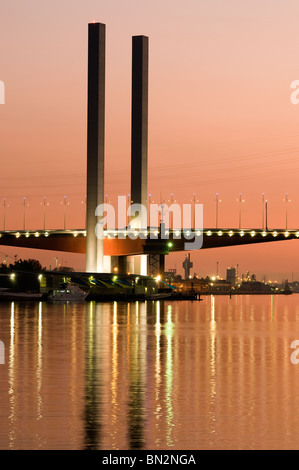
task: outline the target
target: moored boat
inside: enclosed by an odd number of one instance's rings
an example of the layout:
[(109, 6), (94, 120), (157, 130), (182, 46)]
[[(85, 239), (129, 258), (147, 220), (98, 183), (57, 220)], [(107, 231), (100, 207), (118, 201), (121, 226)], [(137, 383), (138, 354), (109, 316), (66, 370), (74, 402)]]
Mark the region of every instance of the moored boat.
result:
[(53, 289), (49, 294), (47, 298), (47, 301), (84, 301), (86, 298), (88, 294), (89, 293), (81, 289), (78, 285), (71, 283), (62, 287), (56, 288), (58, 289)]

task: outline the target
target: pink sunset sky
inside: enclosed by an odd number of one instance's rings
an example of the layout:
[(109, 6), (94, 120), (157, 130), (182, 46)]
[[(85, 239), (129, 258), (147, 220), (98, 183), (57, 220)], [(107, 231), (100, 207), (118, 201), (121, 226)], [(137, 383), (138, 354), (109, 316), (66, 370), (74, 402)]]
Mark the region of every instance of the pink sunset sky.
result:
[[(299, 228), (299, 106), (291, 103), (291, 82), (299, 78), (298, 48), (299, 44), (299, 5), (297, 0), (228, 1), (170, 0), (86, 0), (2, 1), (0, 15), (0, 80), (5, 83), (5, 104), (0, 107), (0, 229), (3, 228), (3, 199), (7, 200), (6, 229), (23, 229), (24, 196), (26, 200), (26, 229), (37, 229), (43, 226), (43, 196), (47, 197), (47, 228), (63, 228), (63, 198), (67, 195), (67, 228), (84, 228), (85, 212), (87, 77), (87, 24), (94, 21), (106, 24), (106, 192), (111, 203), (119, 196), (130, 193), (131, 66), (131, 37), (140, 34), (148, 36), (150, 44), (149, 101), (149, 179), (148, 190), (155, 202), (168, 201), (172, 192), (179, 203), (192, 202), (194, 192), (198, 201), (204, 205), (204, 227), (215, 227), (215, 195), (219, 192), (219, 226), (230, 229), (238, 226), (238, 197), (241, 192), (245, 201), (242, 208), (242, 228), (260, 228), (262, 221), (262, 192), (268, 201), (268, 224), (270, 228), (285, 228), (286, 192), (291, 201), (288, 207), (288, 228)], [(240, 272), (274, 273), (299, 276), (299, 240), (267, 244), (200, 251), (191, 255), (195, 272), (200, 275), (213, 274), (219, 262), (219, 274), (224, 276), (226, 267), (239, 264)], [(85, 256), (0, 247), (0, 261), (3, 253), (24, 258), (35, 257), (48, 267), (55, 264), (55, 256), (59, 256), (59, 262), (84, 271)], [(181, 274), (185, 253), (167, 257), (166, 268), (177, 268)]]

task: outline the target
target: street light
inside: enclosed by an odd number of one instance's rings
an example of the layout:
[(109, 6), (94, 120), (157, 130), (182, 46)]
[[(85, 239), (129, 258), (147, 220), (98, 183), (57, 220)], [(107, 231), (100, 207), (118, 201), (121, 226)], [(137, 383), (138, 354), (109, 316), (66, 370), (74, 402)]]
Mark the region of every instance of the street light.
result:
[(7, 201), (5, 197), (3, 200), (3, 210), (4, 208), (3, 213), (3, 228), (4, 232), (6, 228), (6, 208), (10, 206), (7, 203)]
[(286, 204), (286, 231), (288, 228), (288, 205), (291, 201), (288, 196), (288, 193), (286, 193), (286, 198), (284, 200)]
[(196, 230), (196, 228), (200, 228), (195, 226), (196, 222), (196, 203), (200, 200), (196, 198), (196, 193), (193, 193), (193, 199), (191, 200), (192, 204), (192, 212), (191, 217), (193, 218), (193, 222), (191, 219), (191, 229), (193, 225), (194, 230)]
[[(170, 211), (169, 225), (169, 229), (173, 229), (173, 210)], [(170, 198), (171, 199), (167, 201), (170, 202), (170, 206), (171, 206), (177, 201), (175, 200), (174, 199), (174, 193), (171, 193)]]
[(262, 193), (262, 229), (266, 228), (265, 227), (265, 195), (266, 194)]
[(218, 223), (219, 207), (219, 203), (221, 203), (221, 200), (219, 198), (219, 193), (216, 193), (216, 229), (218, 229)]
[[(127, 209), (126, 213), (127, 223), (127, 228), (129, 227), (130, 223), (130, 211), (129, 209), (131, 205), (131, 197), (129, 193), (127, 196)], [(151, 196), (150, 194), (149, 196)]]
[(25, 232), (26, 222), (26, 208), (29, 204), (25, 201), (27, 201), (27, 198), (26, 197), (22, 198), (24, 199), (24, 203), (23, 204), (24, 208), (23, 221), (23, 229)]
[(43, 205), (44, 209), (43, 222), (43, 227), (45, 231), (46, 223), (46, 206), (47, 206), (50, 204), (46, 202), (46, 196), (44, 196), (43, 201), (44, 202), (39, 204)]
[(64, 200), (61, 204), (65, 205), (64, 206), (64, 230), (66, 230), (66, 209), (67, 205), (71, 204), (68, 202), (67, 201), (67, 196), (64, 196)]
[(242, 203), (246, 202), (242, 199), (242, 195), (241, 192), (238, 199), (239, 205), (239, 229), (241, 229), (242, 215)]

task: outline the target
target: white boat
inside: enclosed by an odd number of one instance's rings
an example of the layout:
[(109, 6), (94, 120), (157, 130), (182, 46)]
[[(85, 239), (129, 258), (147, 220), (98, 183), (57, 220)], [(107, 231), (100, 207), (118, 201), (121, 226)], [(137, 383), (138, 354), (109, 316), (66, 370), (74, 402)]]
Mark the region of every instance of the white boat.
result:
[(64, 287), (56, 288), (58, 289), (53, 289), (49, 294), (47, 298), (48, 301), (81, 301), (85, 300), (88, 294), (89, 293), (81, 289), (75, 284), (69, 283), (71, 284), (68, 284)]

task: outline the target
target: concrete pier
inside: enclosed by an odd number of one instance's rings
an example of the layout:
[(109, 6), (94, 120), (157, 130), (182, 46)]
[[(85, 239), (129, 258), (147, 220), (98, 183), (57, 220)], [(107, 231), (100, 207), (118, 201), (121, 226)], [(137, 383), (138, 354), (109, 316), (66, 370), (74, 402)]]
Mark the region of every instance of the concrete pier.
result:
[(104, 242), (96, 237), (95, 231), (96, 225), (99, 219), (95, 215), (96, 207), (100, 204), (104, 203), (104, 171), (105, 149), (105, 42), (106, 28), (104, 24), (98, 23), (93, 23), (88, 25), (88, 100), (87, 123), (87, 190), (86, 213), (86, 229), (87, 233), (86, 242), (86, 272), (102, 272), (105, 270), (104, 265)]
[[(149, 41), (148, 37), (144, 36), (134, 36), (132, 39), (132, 107), (131, 140), (131, 204), (143, 204), (147, 209), (147, 202), (148, 156), (148, 87)], [(147, 255), (136, 256), (127, 263), (130, 265), (131, 272), (147, 275)], [(138, 215), (131, 219), (130, 227), (146, 229), (139, 213)], [(147, 226), (147, 219), (145, 223)]]

